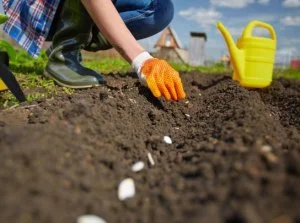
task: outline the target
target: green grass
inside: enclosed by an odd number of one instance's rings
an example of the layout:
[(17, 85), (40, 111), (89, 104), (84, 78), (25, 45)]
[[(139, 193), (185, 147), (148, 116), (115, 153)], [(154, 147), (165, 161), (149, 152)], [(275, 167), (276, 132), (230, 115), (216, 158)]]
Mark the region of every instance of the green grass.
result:
[(290, 69), (278, 69), (274, 71), (274, 78), (278, 78), (281, 77), (295, 79), (300, 79), (300, 70), (293, 70), (289, 68)]
[[(65, 94), (72, 94), (75, 90), (58, 86), (51, 80), (43, 76), (43, 71), (47, 61), (47, 57), (44, 51), (41, 54), (37, 59), (34, 59), (28, 55), (23, 51), (18, 51), (15, 60), (11, 62), (10, 67), (14, 73), (26, 95), (29, 103), (35, 101), (45, 98), (50, 98), (60, 93)], [(98, 71), (104, 74), (114, 73), (125, 74), (132, 71), (131, 66), (125, 61), (119, 58), (113, 59), (107, 58), (95, 61), (84, 61), (85, 66)], [(180, 72), (198, 72), (211, 74), (218, 73), (230, 73), (231, 71), (219, 63), (209, 66), (192, 67), (192, 66), (181, 64), (171, 64), (174, 68)], [(0, 108), (5, 108), (18, 105), (17, 101), (10, 92), (6, 91), (0, 93)], [(274, 78), (282, 77), (289, 78), (295, 78), (300, 79), (300, 71), (294, 71), (290, 69), (284, 70), (274, 70)]]
[[(32, 72), (34, 73), (16, 73), (17, 72), (14, 73), (22, 88), (26, 95), (27, 101), (28, 103), (36, 101), (45, 98), (50, 98), (58, 94), (59, 93), (72, 94), (75, 90), (62, 87), (55, 85), (54, 81), (51, 80), (39, 74)], [(5, 108), (18, 105), (19, 104), (15, 97), (8, 91), (5, 91), (0, 93), (0, 108)]]
[(104, 74), (114, 73), (118, 73), (123, 74), (132, 71), (132, 69), (130, 65), (124, 60), (118, 58), (114, 59), (109, 58), (105, 58), (97, 61), (87, 61), (84, 63), (86, 67), (96, 70)]
[(43, 74), (44, 67), (46, 66), (47, 61), (47, 57), (45, 51), (42, 51), (40, 55), (37, 59), (35, 59), (30, 56), (25, 52), (21, 50), (20, 49), (17, 53), (15, 60), (11, 61), (10, 63), (10, 67), (12, 71), (16, 73), (31, 74)]
[(222, 73), (226, 73), (231, 71), (223, 65), (224, 64), (218, 63), (207, 66), (200, 66), (194, 67), (189, 65), (183, 64), (177, 64), (171, 63), (172, 67), (178, 71), (181, 72), (198, 72), (210, 74)]

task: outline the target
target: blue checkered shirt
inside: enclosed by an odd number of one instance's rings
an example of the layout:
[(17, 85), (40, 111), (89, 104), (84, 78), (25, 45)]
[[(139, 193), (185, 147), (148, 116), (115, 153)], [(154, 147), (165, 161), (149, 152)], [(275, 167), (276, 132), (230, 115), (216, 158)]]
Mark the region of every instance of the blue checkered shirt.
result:
[(60, 0), (3, 0), (3, 8), (6, 14), (9, 18), (4, 27), (4, 31), (11, 37), (15, 40), (32, 56), (37, 57), (45, 41), (51, 26), (56, 11), (59, 4)]

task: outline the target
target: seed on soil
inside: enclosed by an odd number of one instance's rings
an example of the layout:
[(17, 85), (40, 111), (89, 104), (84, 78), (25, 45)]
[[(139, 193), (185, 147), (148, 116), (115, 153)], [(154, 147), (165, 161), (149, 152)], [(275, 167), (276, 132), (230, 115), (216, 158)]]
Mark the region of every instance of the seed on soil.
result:
[(185, 114), (186, 117), (190, 118), (190, 115), (189, 114)]
[(154, 160), (151, 154), (152, 153), (147, 153), (148, 158), (149, 162), (153, 167), (155, 164)]
[(129, 100), (131, 103), (136, 104), (137, 103), (136, 100), (129, 98)]
[(77, 223), (106, 223), (106, 221), (99, 217), (95, 215), (82, 215), (84, 216), (80, 216), (77, 220)]
[(133, 168), (131, 168), (133, 172), (138, 172), (144, 169), (145, 164), (143, 163), (145, 162), (140, 161), (138, 162), (137, 162), (131, 167)]
[(75, 128), (75, 132), (77, 135), (81, 134), (81, 127), (78, 125), (76, 125)]
[(118, 190), (118, 196), (119, 200), (123, 201), (124, 200), (131, 198), (135, 196), (135, 185), (133, 179), (129, 178), (126, 178), (128, 179), (124, 179), (119, 185)]
[(172, 139), (168, 136), (164, 136), (164, 139), (163, 139), (165, 143), (170, 144), (172, 144)]
[(270, 153), (272, 151), (272, 147), (268, 145), (265, 145), (261, 147), (261, 151), (264, 153)]
[(271, 153), (267, 153), (266, 152), (265, 157), (267, 160), (269, 162), (274, 164), (278, 162), (278, 158), (275, 154)]

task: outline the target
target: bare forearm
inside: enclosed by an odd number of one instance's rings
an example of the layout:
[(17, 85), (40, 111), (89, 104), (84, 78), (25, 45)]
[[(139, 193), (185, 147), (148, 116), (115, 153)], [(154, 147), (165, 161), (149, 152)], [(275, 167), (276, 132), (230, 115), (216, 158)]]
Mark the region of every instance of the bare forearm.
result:
[(93, 19), (95, 23), (101, 31), (101, 32), (126, 60), (131, 63), (135, 57), (145, 50), (143, 48), (136, 40), (127, 28), (111, 0), (82, 0), (83, 4)]

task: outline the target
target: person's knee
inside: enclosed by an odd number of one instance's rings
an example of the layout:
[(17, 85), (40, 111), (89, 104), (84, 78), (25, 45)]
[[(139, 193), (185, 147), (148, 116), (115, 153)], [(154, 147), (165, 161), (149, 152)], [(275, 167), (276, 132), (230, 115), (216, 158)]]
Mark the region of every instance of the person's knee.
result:
[(153, 1), (157, 4), (156, 7), (154, 15), (155, 24), (157, 31), (158, 32), (162, 31), (165, 28), (170, 24), (174, 16), (174, 8), (173, 4), (171, 0), (155, 0)]
[(142, 34), (138, 34), (139, 37), (144, 38), (152, 36), (158, 33), (164, 29), (169, 25), (173, 18), (174, 14), (174, 8), (173, 4), (171, 0), (153, 0), (153, 4), (151, 7), (151, 11), (152, 11), (151, 15), (143, 20), (143, 27), (147, 27), (143, 33)]
[(158, 33), (168, 26), (172, 20), (174, 15), (174, 8), (173, 4), (171, 0), (151, 0), (151, 4), (144, 8), (140, 16), (125, 21), (127, 26), (135, 37), (137, 39), (141, 39), (149, 37), (154, 35)]

